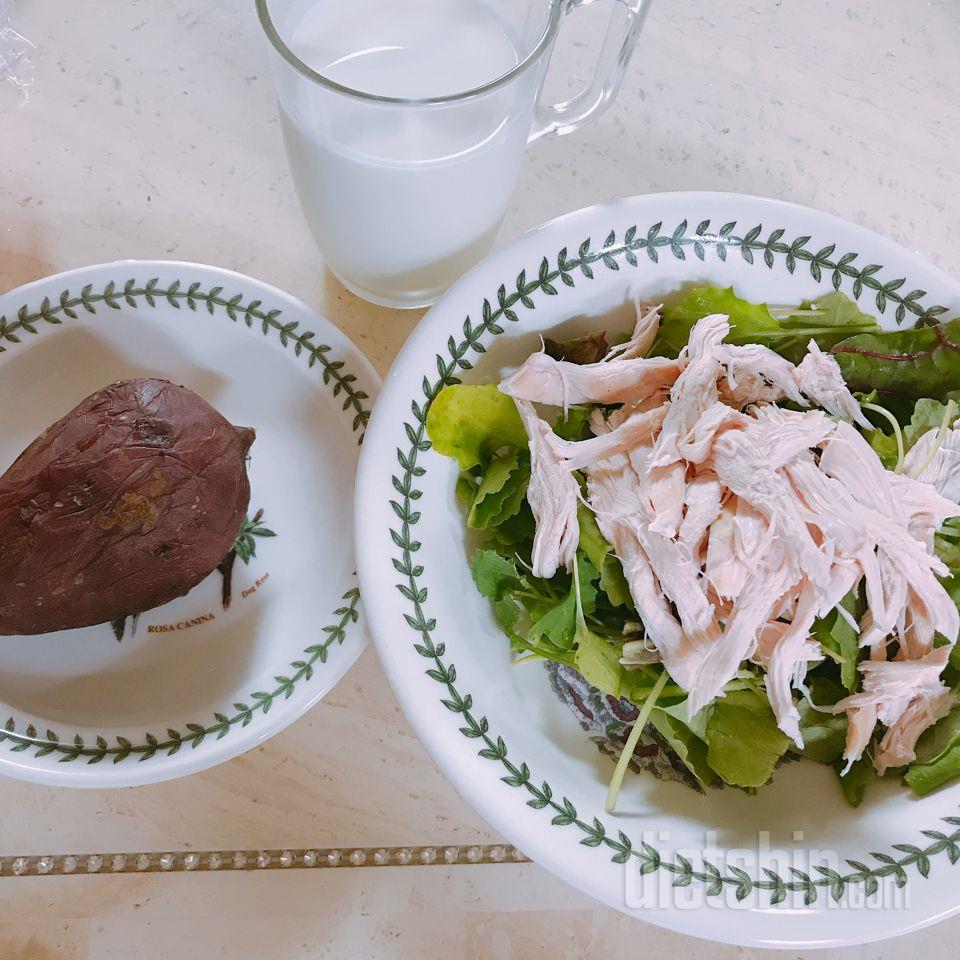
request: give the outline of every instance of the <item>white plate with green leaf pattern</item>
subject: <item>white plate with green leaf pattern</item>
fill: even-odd
[[[731,284],[747,299],[788,305],[840,288],[891,328],[960,312],[960,285],[900,246],[838,218],[786,203],[726,194],[678,193],[619,200],[560,217],[495,253],[460,280],[423,320],[391,370],[364,445],[357,490],[359,571],[371,627],[384,666],[406,714],[443,771],[497,830],[540,864],[602,901],[651,922],[712,940],[761,946],[839,945],[884,938],[929,924],[960,910],[960,786],[917,800],[895,783],[880,782],[858,810],[846,806],[830,768],[803,762],[784,765],[755,797],[729,789],[702,793],[645,775],[629,777],[614,815],[603,808],[613,762],[599,751],[555,692],[542,665],[511,666],[508,645],[471,578],[464,519],[455,498],[456,464],[432,451],[425,432],[425,417],[436,392],[450,382],[489,382],[539,348],[541,333],[630,329],[634,295],[651,302],[689,283]]]
[[[4,470],[36,436],[87,396],[117,379],[158,376],[192,388],[236,425],[253,427],[257,434],[248,465],[251,484],[250,510],[234,549],[224,564],[186,596],[122,623],[32,637],[0,637],[0,773],[48,784],[89,787],[134,785],[176,778],[229,759],[270,738],[319,700],[350,667],[366,644],[356,581],[350,503],[361,439],[380,380],[364,357],[341,332],[305,304],[260,281],[210,266],[164,261],[125,261],[67,271],[0,295],[0,407],[7,412],[0,441],[0,470]]]

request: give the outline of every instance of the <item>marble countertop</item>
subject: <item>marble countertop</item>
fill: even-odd
[[[81,264],[131,257],[195,260],[244,271],[288,290],[324,312],[384,371],[421,315],[374,307],[349,295],[325,269],[299,212],[287,172],[262,38],[250,0],[135,0],[64,5],[53,0],[33,0],[18,7],[17,26],[35,42],[36,84],[25,104],[0,87],[0,290]],[[891,236],[954,274],[960,272],[960,177],[954,153],[960,122],[960,9],[950,0],[911,4],[882,0],[871,3],[656,0],[620,99],[597,124],[571,137],[543,143],[529,153],[501,237],[507,238],[560,213],[616,196],[672,189],[718,189],[775,196],[828,210]],[[163,958],[177,955],[292,958],[325,956],[522,958],[597,955],[639,948],[649,957],[741,957],[755,952],[712,946],[646,925],[599,906],[531,864],[507,864],[419,869],[2,879],[0,958]],[[271,742],[232,762],[182,781],[120,791],[63,791],[0,781],[0,856],[103,850],[168,850],[496,843],[496,837],[445,781],[407,726],[370,649],[325,701]],[[562,34],[550,83],[554,93],[577,88],[589,75],[606,13],[600,4],[577,12]],[[960,918],[911,937],[829,956],[885,958],[954,956]]]

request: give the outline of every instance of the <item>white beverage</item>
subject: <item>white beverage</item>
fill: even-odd
[[[533,70],[482,95],[437,106],[381,103],[336,92],[301,76],[281,91],[281,119],[295,185],[308,222],[330,268],[350,287],[369,299],[393,305],[419,305],[430,301],[486,252],[507,208],[531,122],[539,71]],[[520,57],[508,24],[479,0],[306,0],[293,4],[281,29],[289,46],[303,62],[329,80],[367,94],[406,99],[428,99],[473,90],[511,71]]]

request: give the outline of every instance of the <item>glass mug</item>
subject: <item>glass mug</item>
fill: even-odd
[[[592,0],[257,0],[258,17],[272,45],[272,64],[285,143],[296,192],[310,228],[329,268],[347,289],[369,301],[390,307],[411,308],[431,305],[450,284],[488,252],[506,211],[526,145],[547,137],[569,133],[609,105],[619,89],[650,0],[616,0],[593,78],[587,88],[565,102],[545,106],[538,101],[562,16]]]

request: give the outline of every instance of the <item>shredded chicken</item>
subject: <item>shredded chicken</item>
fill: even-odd
[[[674,382],[681,369],[681,361],[662,358],[639,358],[582,365],[552,358],[541,351],[530,356],[519,369],[500,384],[500,390],[516,399],[562,407],[565,411],[571,406],[587,403],[613,404],[620,403],[634,404]]]
[[[796,369],[796,381],[801,392],[811,401],[834,415],[846,418],[869,430],[872,426],[862,412],[859,404],[848,389],[843,379],[839,365],[834,357],[821,351],[816,341],[810,340],[808,347],[808,353]]]
[[[645,356],[656,338],[659,328],[659,312],[662,308],[662,304],[651,308],[645,307],[638,297],[635,302],[637,317],[635,328],[629,340],[611,348],[603,359],[603,363],[616,359],[628,359]]]
[[[939,446],[936,447],[939,431],[935,428],[923,434],[907,453],[904,459],[903,470],[907,477],[914,477],[924,483],[932,485],[939,494],[951,501],[960,501],[960,429],[948,430]]]
[[[799,746],[803,745],[797,699],[810,665],[825,656],[811,632],[815,620],[836,609],[857,633],[870,658],[860,664],[862,690],[831,708],[848,716],[847,766],[858,759],[871,741],[878,721],[887,727],[872,758],[879,771],[912,761],[918,735],[948,711],[951,701],[940,675],[960,631],[960,613],[939,580],[947,570],[933,552],[933,536],[947,518],[960,515],[960,431],[929,431],[909,452],[902,476],[887,470],[853,423],[869,427],[835,360],[812,343],[798,367],[763,346],[725,344],[731,326],[725,315],[706,316],[693,327],[687,347],[676,360],[644,357],[659,328],[659,309],[638,305],[634,335],[598,363],[578,366],[535,353],[500,388],[515,398],[529,438],[532,469],[528,497],[537,525],[533,556],[533,574],[547,577],[572,564],[578,544],[577,505],[582,496],[575,470],[586,478],[586,502],[621,564],[646,637],[625,642],[621,662],[630,667],[659,660],[686,693],[690,716],[722,694],[747,659],[765,667],[767,693],[779,727]],[[619,404],[618,410],[593,411],[591,440],[563,441],[536,412],[533,402],[563,407],[578,403]],[[869,610],[858,623],[839,603],[862,584]],[[788,409],[773,405],[782,400],[819,409]]]
[[[527,491],[527,499],[536,522],[536,528],[532,556],[532,571],[536,577],[551,578],[561,566],[568,569],[572,566],[579,540],[579,528],[577,519],[578,485],[556,448],[558,439],[546,422],[540,419],[532,405],[524,401],[517,401],[517,407],[528,435],[531,460],[531,476]]]
[[[847,744],[844,756],[848,767],[860,757],[869,741],[875,721],[881,721],[888,729],[873,760],[879,772],[883,773],[889,766],[898,766],[913,760],[916,741],[924,729],[949,711],[949,691],[940,678],[940,674],[947,660],[947,648],[943,647],[916,661],[867,660],[861,663],[862,691],[836,703],[833,712],[847,712],[849,719]]]
[[[733,405],[741,405],[752,402],[772,402],[787,399],[802,406],[808,405],[797,383],[797,368],[790,362],[763,345],[753,344],[738,346],[725,344],[716,352],[725,369],[726,381],[724,396],[725,401]]]

